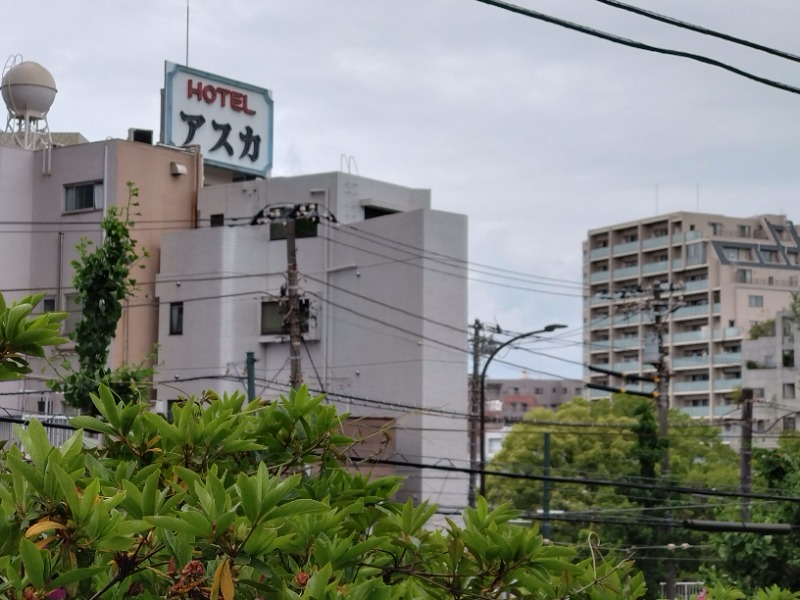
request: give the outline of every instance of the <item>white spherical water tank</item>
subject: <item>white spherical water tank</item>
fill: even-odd
[[[49,71],[39,64],[31,61],[25,61],[17,64],[7,71],[3,77],[0,86],[2,97],[10,113],[17,118],[26,119],[43,119],[54,102],[57,91],[55,80]]]

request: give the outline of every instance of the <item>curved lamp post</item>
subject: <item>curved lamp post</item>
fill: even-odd
[[[492,360],[500,351],[518,340],[539,334],[551,332],[557,329],[568,327],[563,324],[549,324],[542,329],[520,334],[510,339],[496,347],[487,358],[480,375],[480,398],[479,417],[480,421],[479,425],[480,439],[480,495],[485,497],[485,481],[486,451],[485,428],[485,380],[487,370]]]

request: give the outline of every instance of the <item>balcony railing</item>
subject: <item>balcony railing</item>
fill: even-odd
[[[739,352],[730,352],[726,353],[715,354],[713,357],[713,361],[714,365],[737,364],[742,364],[742,354]]]
[[[707,290],[709,285],[708,279],[701,279],[697,280],[686,281],[684,284],[684,290],[688,292],[689,291]]]
[[[673,368],[707,367],[709,364],[709,356],[696,356],[675,358],[671,362],[672,369]]]
[[[612,246],[612,254],[616,256],[617,255],[628,253],[635,252],[639,249],[639,240],[619,244]]]
[[[733,390],[741,386],[742,382],[741,378],[726,378],[724,379],[718,379],[714,380],[714,391],[726,391]]]
[[[719,405],[717,406],[684,406],[678,407],[682,412],[696,418],[713,418],[736,417],[739,415],[740,411],[739,407],[732,405]]]
[[[669,269],[669,263],[668,259],[663,261],[648,263],[644,264],[642,270],[643,274],[649,274],[657,272],[668,271]]]
[[[607,281],[609,277],[609,271],[597,271],[590,274],[590,282],[595,283],[601,281]]]
[[[632,277],[637,277],[639,273],[639,266],[625,267],[613,270],[612,273],[613,279],[616,279]]]
[[[589,255],[591,260],[603,258],[609,256],[609,249],[606,245],[606,247],[595,248],[590,251]]]
[[[710,388],[710,381],[706,380],[700,381],[672,381],[672,391],[675,393],[698,392],[707,392]]]
[[[664,236],[660,236],[646,239],[642,241],[642,248],[645,249],[656,248],[666,246],[668,245],[670,240],[669,236],[665,235]]]

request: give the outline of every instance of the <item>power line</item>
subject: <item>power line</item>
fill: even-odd
[[[622,45],[651,52],[685,58],[722,69],[765,85],[800,95],[800,88],[792,86],[748,72],[723,62],[701,55],[658,47],[646,44],[558,18],[536,11],[498,0],[476,0],[476,1],[531,18],[546,22]]]
[[[720,32],[696,25],[677,19],[614,0],[594,0],[600,3],[633,13],[650,19],[727,41],[795,62],[800,62],[800,56],[779,50]]]

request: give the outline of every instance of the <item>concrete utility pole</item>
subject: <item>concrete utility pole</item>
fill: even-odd
[[[480,410],[480,358],[483,347],[483,333],[484,327],[480,320],[476,319],[473,325],[472,348],[472,357],[473,361],[471,381],[469,433],[470,469],[468,497],[469,506],[475,507],[477,496],[477,479],[480,428],[479,424]]]
[[[652,288],[652,302],[651,306],[657,343],[657,360],[654,364],[657,372],[657,406],[659,429],[659,436],[665,443],[661,469],[661,478],[666,484],[670,474],[670,455],[668,441],[668,422],[669,400],[668,394],[669,384],[669,371],[667,361],[668,350],[664,342],[664,335],[668,325],[665,316],[677,309],[679,305],[673,305],[670,300],[662,297],[662,289],[661,282],[655,281]],[[667,569],[665,585],[665,593],[668,600],[676,599],[676,583],[675,566],[673,560],[668,560],[666,565]],[[668,532],[672,533],[672,527],[667,527]],[[669,291],[674,290],[670,284]]]
[[[668,383],[667,349],[664,343],[664,331],[667,324],[663,316],[669,309],[668,302],[662,298],[660,282],[656,281],[653,285],[653,295],[652,306],[655,330],[658,348],[658,359],[655,365],[658,379],[657,383],[658,387],[657,406],[659,429],[659,434],[662,440],[668,442],[668,412],[669,408]],[[669,477],[670,467],[669,448],[666,444],[662,461],[661,475],[665,479]]]
[[[751,475],[752,441],[753,403],[753,388],[742,388],[742,414],[741,437],[740,460],[740,486],[742,494],[746,495],[751,492]],[[750,499],[743,495],[741,510],[741,520],[744,524],[750,520]]]
[[[299,307],[298,275],[296,253],[296,238],[295,217],[284,220],[284,225],[286,233],[287,251],[287,304],[286,319],[288,323],[290,350],[290,388],[297,390],[303,382],[301,363],[301,349],[302,343]]]
[[[250,225],[258,225],[268,222],[278,221],[283,223],[286,235],[287,261],[287,289],[285,321],[288,326],[290,342],[290,387],[297,390],[303,382],[301,363],[302,330],[296,249],[296,224],[298,220],[308,221],[317,224],[323,219],[333,223],[337,222],[335,216],[326,210],[327,208],[315,202],[299,204],[279,204],[266,206],[250,219]]]

